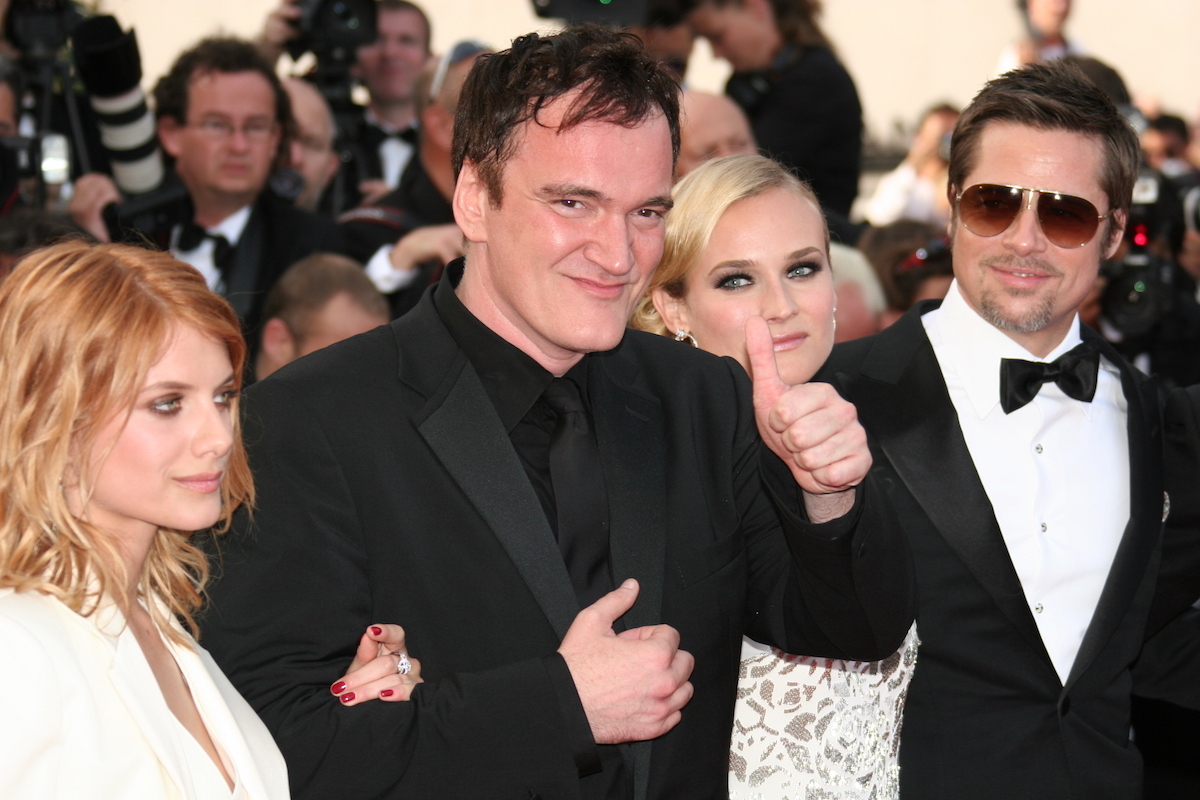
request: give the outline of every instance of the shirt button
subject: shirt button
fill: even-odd
[[[1034,608],[1035,612],[1039,614],[1043,612],[1043,605],[1039,603],[1037,604],[1036,604]]]
[[[1043,522],[1040,527],[1042,532],[1046,532],[1048,528],[1047,524]]]
[[[1043,452],[1043,446],[1040,444],[1036,444],[1034,448],[1035,452],[1038,454],[1042,454]]]

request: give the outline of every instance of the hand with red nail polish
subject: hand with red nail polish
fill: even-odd
[[[400,626],[392,624],[376,624],[368,627],[360,639],[355,656],[346,674],[340,678],[330,688],[331,692],[338,697],[342,705],[349,706],[375,699],[393,702],[408,700],[414,687],[421,682],[419,661],[407,655],[404,631]],[[404,654],[411,665],[411,670],[406,674],[401,674],[397,671],[400,654]]]

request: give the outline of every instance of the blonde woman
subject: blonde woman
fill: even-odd
[[[72,241],[29,255],[0,285],[0,684],[0,798],[231,798],[283,800],[289,796],[285,764],[267,730],[191,635],[207,572],[205,558],[189,540],[193,530],[227,526],[234,508],[254,500],[250,473],[238,435],[237,396],[246,352],[235,314],[193,269],[161,253],[117,245],[90,246]],[[378,655],[399,640],[398,629],[380,629],[372,642],[362,644],[351,680],[370,693],[406,687],[420,677],[396,675],[397,658]]]
[[[834,285],[830,267],[828,230],[813,191],[775,162],[757,155],[738,155],[707,162],[681,180],[674,190],[675,205],[668,218],[664,254],[644,300],[636,310],[630,324],[733,359],[748,367],[744,328],[747,318],[761,315],[770,326],[779,373],[791,385],[809,380],[830,354],[834,340]],[[860,662],[787,654],[745,639],[730,754],[730,797],[762,800],[803,800],[817,796],[829,800],[881,800],[898,797],[898,746],[904,699],[916,658],[917,640],[914,626],[898,653],[880,662]]]

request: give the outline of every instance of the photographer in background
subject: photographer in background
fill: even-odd
[[[378,36],[375,42],[358,48],[352,73],[366,88],[369,100],[356,127],[357,133],[348,130],[351,159],[343,167],[347,188],[343,208],[332,208],[334,212],[378,199],[398,185],[402,172],[415,151],[416,101],[416,83],[421,70],[430,57],[430,23],[423,10],[409,0],[378,0],[374,4],[377,11],[376,22]],[[258,38],[258,46],[268,61],[274,64],[289,42],[301,35],[294,23],[302,17],[301,0],[281,0],[281,4],[269,15]]]
[[[286,267],[317,250],[340,251],[342,241],[333,222],[301,210],[265,189],[284,136],[293,126],[288,98],[277,76],[252,44],[235,38],[217,37],[204,39],[181,55],[154,89],[158,137],[191,201],[189,220],[163,231],[143,231],[203,274],[209,286],[225,296],[237,312],[253,353],[265,296]],[[75,221],[103,242],[111,237],[102,217],[105,207],[123,200],[111,178],[95,173],[79,179],[69,210]]]

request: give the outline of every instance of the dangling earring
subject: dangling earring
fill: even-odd
[[[696,338],[691,333],[686,331],[683,328],[676,331],[674,338],[675,341],[682,342],[687,341],[693,348],[698,348],[698,344]]]

